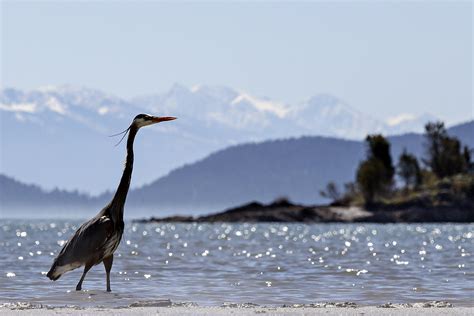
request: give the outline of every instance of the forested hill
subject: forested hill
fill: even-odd
[[[82,217],[90,214],[88,210],[98,206],[106,197],[105,193],[101,198],[93,198],[85,194],[60,190],[45,191],[40,187],[36,185],[23,183],[4,175],[0,175],[0,217],[5,216],[12,217],[25,215],[25,214],[51,217],[60,216],[70,217],[72,215],[75,217]]]

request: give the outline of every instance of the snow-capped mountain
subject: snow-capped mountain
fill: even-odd
[[[421,130],[425,122],[433,116],[419,117],[406,115],[384,122],[356,110],[343,101],[331,95],[318,95],[294,105],[258,97],[226,87],[200,85],[190,88],[177,84],[165,93],[138,97],[127,100],[91,89],[68,86],[46,87],[31,91],[23,91],[15,89],[2,89],[0,95],[0,107],[2,135],[0,173],[4,173],[25,181],[39,183],[50,189],[56,185],[69,189],[79,188],[94,193],[113,188],[120,175],[120,166],[123,159],[123,148],[114,150],[113,146],[117,140],[105,137],[125,129],[136,114],[144,112],[160,115],[171,115],[179,117],[177,121],[147,128],[154,136],[140,135],[137,139],[137,165],[135,169],[134,186],[149,182],[177,167],[201,158],[213,151],[238,143],[310,135],[335,136],[348,139],[361,139],[369,133],[381,133],[390,134]]]
[[[386,120],[387,125],[389,126],[389,130],[393,133],[403,133],[408,131],[411,132],[415,132],[420,133],[424,131],[424,126],[426,122],[439,120],[436,117],[428,113],[426,113],[417,116],[409,113],[403,113],[393,117]]]
[[[97,90],[67,86],[59,87],[45,87],[32,91],[27,92],[14,89],[2,89],[0,96],[0,110],[7,113],[2,113],[2,115],[12,114],[16,120],[23,122],[29,122],[39,125],[43,125],[51,120],[60,121],[65,120],[79,123],[102,132],[106,131],[108,126],[114,122],[117,118],[125,118],[129,119],[130,115],[137,112],[138,109],[131,103],[113,96],[108,95]],[[55,126],[49,124],[50,129]]]
[[[221,147],[246,141],[257,141],[269,138],[294,136],[302,133],[301,129],[298,130],[291,120],[284,122],[281,115],[288,107],[279,103],[257,98],[226,87],[195,86],[191,89],[175,84],[167,93],[160,95],[143,96],[133,100],[133,104],[139,104],[147,108],[151,113],[172,113],[180,119],[180,131],[185,135],[193,138],[197,138],[204,142],[219,143]],[[288,128],[293,127],[293,131]]]
[[[348,139],[360,139],[364,137],[369,133],[385,133],[389,132],[385,124],[367,115],[362,113],[351,107],[343,101],[333,96],[325,94],[321,94],[310,98],[302,103],[292,108],[289,115],[296,123],[299,126],[303,127],[312,135],[335,136]]]

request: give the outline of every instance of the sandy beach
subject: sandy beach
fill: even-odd
[[[149,302],[145,304],[133,304],[129,307],[117,308],[108,308],[94,307],[90,308],[72,307],[54,307],[24,303],[8,303],[0,305],[0,315],[49,315],[53,314],[64,315],[87,315],[91,314],[110,315],[148,315],[152,314],[171,315],[253,315],[257,314],[274,315],[313,315],[317,314],[332,315],[447,315],[473,315],[474,307],[455,307],[446,302],[429,302],[409,304],[394,304],[388,303],[377,306],[359,306],[351,302],[331,303],[321,303],[301,305],[296,304],[287,306],[283,305],[278,307],[264,306],[249,303],[245,304],[225,303],[220,306],[206,307],[191,303],[172,303],[168,301],[158,301],[153,303]]]
[[[53,314],[62,315],[146,315],[154,314],[167,315],[254,315],[258,314],[273,315],[368,315],[472,315],[474,312],[474,308],[462,307],[448,308],[380,308],[376,307],[338,308],[285,308],[279,307],[275,308],[267,307],[237,308],[215,307],[139,307],[135,308],[115,309],[90,308],[86,309],[65,308],[14,310],[6,308],[0,308],[0,314],[5,315],[49,315]]]

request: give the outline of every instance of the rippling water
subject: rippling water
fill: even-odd
[[[363,305],[373,305],[388,302],[418,302],[428,300],[446,300],[458,306],[473,306],[474,280],[473,262],[474,244],[474,225],[437,224],[387,225],[331,224],[145,224],[127,223],[122,242],[116,253],[112,274],[112,293],[105,292],[105,272],[102,264],[94,267],[85,278],[82,293],[74,290],[83,268],[65,274],[56,282],[50,281],[45,275],[60,247],[81,223],[77,221],[4,221],[0,222],[0,302],[25,301],[54,305],[107,306],[123,306],[139,301],[170,299],[174,302],[192,301],[202,305],[219,305],[225,302],[250,302],[260,304],[309,303],[327,301],[353,301]]]

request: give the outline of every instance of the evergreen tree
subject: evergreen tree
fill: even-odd
[[[465,160],[471,156],[466,157],[466,153],[461,151],[461,143],[457,138],[448,136],[448,135],[443,122],[431,122],[425,125],[426,138],[427,140],[426,147],[427,156],[424,162],[438,178],[442,178],[454,175],[459,173],[463,173],[467,171],[469,167]]]
[[[366,204],[370,204],[374,202],[377,195],[379,195],[383,189],[385,183],[384,179],[386,172],[385,168],[381,161],[377,159],[372,158],[367,160],[362,161],[358,168],[356,178],[358,186],[364,198]]]
[[[393,178],[395,171],[390,153],[390,143],[381,135],[370,135],[366,137],[367,147],[367,159],[360,164],[357,171],[356,178],[359,189],[363,195],[366,202],[369,204],[373,202],[377,196],[385,194],[390,191],[393,184]]]
[[[417,188],[421,183],[421,171],[418,162],[417,158],[413,155],[409,153],[404,149],[403,153],[400,155],[398,165],[398,174],[400,178],[404,181],[405,185],[405,189],[408,189],[410,187]]]
[[[379,134],[377,135],[368,135],[366,139],[368,146],[368,151],[367,155],[368,159],[377,159],[383,164],[385,171],[383,176],[385,184],[388,186],[391,186],[393,179],[395,169],[392,163],[392,160],[390,152],[390,144],[386,138]]]

